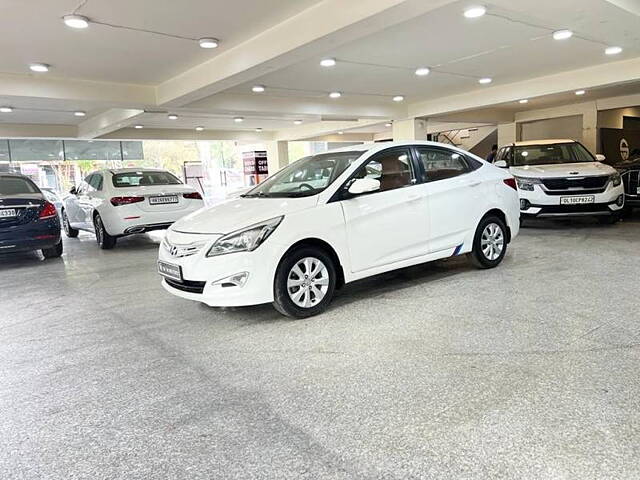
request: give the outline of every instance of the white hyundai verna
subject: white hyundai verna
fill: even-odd
[[[317,314],[327,307],[336,289],[347,283],[384,272],[446,257],[468,253],[479,268],[493,268],[502,261],[509,242],[517,235],[519,228],[518,198],[513,176],[460,149],[432,142],[368,144],[345,148],[304,158],[288,166],[242,196],[192,214],[175,223],[168,231],[159,251],[158,271],[163,277],[163,287],[174,295],[216,306],[242,306],[272,302],[277,310],[286,315],[299,318]]]
[[[67,236],[76,238],[79,230],[94,232],[99,246],[103,249],[113,248],[118,237],[167,228],[177,220],[203,207],[204,203],[200,194],[192,187],[184,184],[175,176],[168,171],[155,169],[106,169],[91,173],[65,198],[61,214],[63,227]]]
[[[584,216],[594,216],[611,223],[617,221],[624,205],[624,188],[620,174],[612,167],[603,163],[604,156],[600,155],[595,157],[581,144],[572,140],[540,140],[536,141],[517,142],[501,148],[496,156],[495,165],[509,169],[510,173],[516,178],[519,191],[521,218]]]

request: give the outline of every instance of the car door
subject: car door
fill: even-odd
[[[474,172],[481,164],[456,151],[442,147],[430,146],[417,146],[416,151],[423,173],[426,184],[426,202],[428,206],[430,216],[429,227],[429,235],[430,251],[434,253],[461,247],[470,230],[476,228],[476,222],[483,207],[486,202],[486,183],[482,180],[482,176]]]
[[[380,190],[350,198],[341,201],[345,222],[352,272],[359,272],[383,266],[427,254],[429,249],[427,243],[428,211],[424,209],[414,161],[409,147],[400,147],[385,150],[376,154],[366,161],[356,172],[355,178],[371,177],[380,181]]]
[[[86,189],[86,185],[85,181],[81,181],[75,188],[75,192],[70,194],[69,196],[65,198],[65,212],[72,227],[77,229],[84,228],[83,221],[83,213],[81,209],[79,200],[81,196]]]
[[[83,188],[79,191],[77,196],[78,214],[78,221],[81,229],[88,230],[93,230],[93,223],[91,217],[91,200],[90,195],[93,189],[91,182],[94,174],[90,174],[85,179],[82,185]]]
[[[102,202],[103,176],[101,173],[93,173],[88,180],[88,187],[83,208],[87,229],[94,230],[93,219],[93,213]]]

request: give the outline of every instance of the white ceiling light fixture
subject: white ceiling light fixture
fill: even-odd
[[[612,47],[607,47],[605,50],[605,54],[608,55],[615,55],[620,54],[623,50],[621,47],[617,46],[610,46]]]
[[[564,29],[553,32],[553,38],[556,40],[565,40],[570,38],[573,36],[573,32],[567,29]]]
[[[195,130],[200,132],[201,131],[205,130],[204,129],[204,127],[202,126],[198,126],[194,128],[196,129]]]
[[[82,117],[86,116],[86,112],[82,111],[75,111],[73,116]]]
[[[242,123],[244,120],[244,118],[242,117],[236,117],[233,119],[235,123]]]
[[[256,85],[252,87],[252,91],[255,93],[261,93],[265,92],[266,88],[265,86],[261,85]]]
[[[478,18],[484,16],[486,13],[486,7],[482,6],[474,6],[469,8],[464,11],[464,16],[467,18]]]
[[[389,128],[393,126],[394,125],[390,122],[389,122],[385,124],[385,127]]]
[[[430,71],[431,71],[430,68],[426,67],[420,67],[415,70],[415,75],[420,76],[425,76],[429,75]]]
[[[219,45],[219,40],[215,38],[207,37],[203,38],[199,38],[198,42],[201,48],[206,49],[213,49],[218,47]]]
[[[176,120],[178,119],[178,115],[174,114],[168,114],[168,119],[172,120]]]
[[[518,101],[520,102],[518,103],[522,104],[526,104],[530,101],[527,99],[522,99]]]
[[[29,65],[30,71],[41,73],[48,72],[50,68],[50,64],[40,63],[33,63]]]
[[[88,28],[90,22],[88,18],[84,16],[75,14],[71,14],[63,16],[63,20],[66,25],[71,28],[78,29],[84,29]]]
[[[584,90],[577,90],[576,92],[575,90],[575,95],[580,96],[585,94],[587,92]]]
[[[478,80],[479,83],[484,85],[492,83],[493,79],[489,77],[485,77]]]
[[[254,130],[257,132],[261,132],[264,130],[260,127],[258,127]]]
[[[345,133],[343,131],[339,131],[337,132],[339,135],[343,135]]]
[[[136,125],[133,127],[136,129],[142,129],[144,128],[143,125],[138,125],[140,124]]]
[[[4,106],[0,107],[0,112],[3,113],[9,113],[13,112],[13,108],[8,106]]]
[[[324,67],[332,67],[336,65],[336,63],[337,63],[335,58],[326,58],[321,60],[320,65]]]
[[[295,120],[294,123],[296,125],[300,125],[304,122],[301,120]]]
[[[329,97],[333,99],[341,98],[342,94],[341,92],[334,91],[336,92],[333,92],[329,93]]]
[[[397,95],[393,97],[393,101],[396,102],[400,102],[404,101],[405,97],[401,95]]]

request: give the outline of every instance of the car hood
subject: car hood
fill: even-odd
[[[174,223],[170,230],[178,232],[208,234],[225,234],[280,216],[311,208],[317,205],[318,199],[317,195],[308,197],[294,198],[233,198],[217,205],[198,210]]]
[[[571,176],[587,176],[610,175],[615,173],[615,169],[608,165],[600,162],[582,162],[578,163],[552,164],[546,165],[511,167],[509,172],[515,176],[541,178],[566,177]]]

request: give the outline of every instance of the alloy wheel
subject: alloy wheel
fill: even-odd
[[[306,257],[299,260],[291,269],[287,278],[287,291],[291,300],[298,306],[304,308],[310,308],[315,306],[323,300],[329,288],[329,272],[325,264],[317,258],[313,257]]]
[[[483,254],[488,260],[493,261],[499,258],[504,249],[505,241],[502,229],[497,223],[489,223],[483,231],[481,239],[481,247]]]
[[[101,220],[99,216],[96,216],[95,220],[96,232],[96,239],[98,244],[100,245],[102,244],[103,232],[103,226]]]

